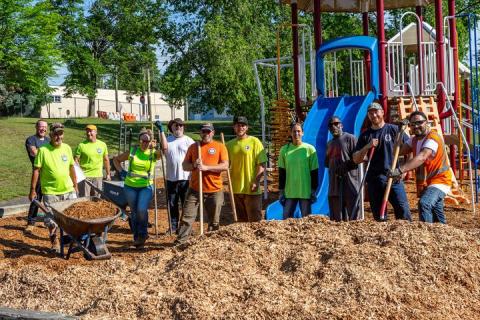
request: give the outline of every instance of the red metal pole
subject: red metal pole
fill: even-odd
[[[435,0],[435,14],[436,36],[436,52],[437,74],[437,81],[441,82],[445,85],[445,67],[444,69],[445,60],[443,26],[443,21],[442,0]],[[446,97],[441,87],[437,85],[437,108],[440,115],[442,113],[445,106]]]
[[[460,89],[459,67],[458,62],[458,46],[456,24],[456,18],[449,19],[450,26],[449,30],[450,42],[450,46],[452,47],[453,55],[453,63],[454,83],[453,106],[454,112],[458,112],[457,111],[460,105],[460,98],[461,100]],[[451,146],[450,151],[450,160],[452,169],[456,174],[456,167],[455,156],[456,150],[455,146]],[[455,0],[448,0],[448,8],[449,16],[455,16]],[[452,115],[451,120],[451,128],[454,129],[455,123]],[[461,158],[458,160],[461,161]],[[461,128],[458,129],[461,130]]]
[[[416,27],[418,28],[417,32],[419,32],[420,37],[419,42],[417,46],[418,55],[417,59],[418,59],[419,72],[421,73],[421,78],[419,75],[419,91],[420,97],[424,92],[424,85],[425,81],[424,78],[425,74],[424,69],[424,61],[423,48],[421,44],[423,41],[423,7],[421,6],[416,6],[416,13],[419,18],[420,21],[420,25]]]
[[[315,47],[316,51],[318,51],[322,43],[322,35],[321,14],[321,0],[314,0],[314,33]]]
[[[387,44],[385,39],[384,16],[384,5],[383,0],[376,0],[377,16],[377,34],[378,38],[379,54],[380,90],[380,102],[388,119],[387,100],[386,74],[386,62],[385,49]]]
[[[371,59],[369,51],[365,51],[364,53],[365,73],[365,87],[366,91],[370,91],[371,89],[370,70],[371,72]],[[368,12],[364,12],[363,11],[362,16],[363,35],[368,36],[369,34],[369,27]]]
[[[295,105],[295,109],[297,117],[300,121],[304,121],[304,116],[302,111],[300,98],[299,79],[299,63],[298,59],[299,55],[299,48],[298,25],[298,9],[297,0],[291,0],[291,14],[292,34],[293,58],[292,56],[293,61],[294,73],[294,89]]]

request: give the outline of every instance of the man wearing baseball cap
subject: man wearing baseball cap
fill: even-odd
[[[64,126],[60,123],[53,123],[50,127],[50,143],[46,144],[39,148],[34,161],[34,168],[31,181],[31,190],[29,196],[31,202],[36,196],[35,187],[39,178],[41,182],[41,188],[43,195],[43,201],[48,208],[52,203],[76,198],[78,189],[74,167],[74,160],[72,155],[72,151],[69,145],[63,143],[64,131]],[[51,249],[57,251],[59,250],[56,232],[57,226],[48,214],[44,218],[45,224],[49,230],[51,245]]]
[[[168,203],[172,221],[172,228],[175,233],[177,230],[179,219],[179,204],[183,207],[189,184],[190,172],[183,169],[182,164],[188,149],[194,142],[192,138],[184,134],[185,125],[183,120],[179,118],[175,118],[168,123],[168,130],[173,134],[166,138],[162,128],[161,130],[162,147],[166,157],[166,172]]]
[[[185,171],[191,171],[190,182],[185,201],[183,213],[176,242],[177,244],[181,244],[188,240],[192,230],[192,225],[196,218],[199,204],[199,172],[202,171],[202,184],[203,198],[208,218],[208,231],[214,231],[219,229],[220,212],[224,201],[223,188],[223,182],[221,172],[227,170],[229,165],[227,149],[223,144],[213,140],[215,131],[212,123],[203,123],[200,128],[201,141],[194,144],[189,147],[182,165]],[[198,148],[198,144],[200,144],[201,160],[199,157]]]
[[[367,109],[367,116],[371,123],[370,127],[360,135],[353,156],[354,162],[358,164],[366,160],[367,154],[371,147],[375,147],[375,149],[366,178],[368,195],[374,219],[380,222],[380,213],[382,202],[388,179],[387,174],[390,170],[393,159],[393,151],[396,138],[399,133],[399,129],[396,125],[385,123],[383,107],[377,102],[373,102]],[[408,201],[403,183],[401,180],[393,183],[391,189],[389,197],[389,201],[393,207],[396,219],[411,220],[411,215]],[[402,132],[401,143],[407,142],[408,136]],[[397,162],[397,169],[399,165]]]
[[[259,139],[253,136],[248,136],[248,119],[243,116],[234,117],[233,126],[236,137],[228,142],[226,145],[228,151],[230,162],[231,178],[237,216],[239,222],[256,222],[262,220],[262,199],[260,185],[260,180],[265,169],[267,158],[263,145]]]
[[[74,156],[75,160],[83,171],[85,175],[86,179],[78,184],[79,188],[79,197],[97,196],[98,194],[85,180],[87,180],[99,189],[102,190],[103,186],[103,168],[106,172],[106,180],[110,180],[110,162],[108,156],[108,152],[107,145],[102,141],[97,138],[97,126],[90,124],[85,127],[86,133],[86,139],[77,146]]]

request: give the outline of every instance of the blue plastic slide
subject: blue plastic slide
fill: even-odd
[[[316,148],[319,165],[319,177],[318,175],[319,186],[317,190],[317,201],[312,206],[312,214],[329,215],[328,200],[328,170],[324,166],[324,162],[327,143],[332,137],[328,130],[328,121],[331,116],[336,115],[342,120],[345,132],[351,133],[358,137],[367,112],[368,105],[378,97],[378,88],[379,84],[378,75],[378,57],[377,42],[375,38],[363,36],[354,36],[356,37],[339,38],[323,44],[317,53],[317,79],[318,89],[320,96],[313,105],[307,116],[304,126],[304,134],[303,141],[312,145]],[[365,96],[347,96],[332,98],[324,98],[325,94],[324,63],[324,55],[329,52],[349,48],[356,48],[370,51],[372,61],[370,77],[372,90]],[[279,220],[283,219],[283,206],[277,201],[267,207],[266,214],[266,220]],[[298,205],[294,217],[301,217]]]

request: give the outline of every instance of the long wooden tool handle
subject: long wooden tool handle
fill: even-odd
[[[227,177],[229,189],[230,200],[233,214],[234,222],[237,222],[237,215],[234,198],[233,190],[230,172],[230,169],[228,169],[227,172]],[[224,132],[220,133],[222,142],[225,146],[224,134],[222,133]]]
[[[203,222],[204,218],[203,217],[203,183],[202,179],[203,179],[202,171],[198,169],[199,179],[199,196],[200,216],[200,234],[203,235],[204,233],[204,229]],[[201,149],[200,142],[198,142],[197,145],[198,158],[201,162],[202,161],[201,156]]]
[[[382,202],[382,205],[380,211],[380,219],[383,220],[385,219],[385,213],[389,195],[393,181],[393,178],[389,177],[387,181],[387,184]],[[396,138],[396,145],[394,151],[394,158],[392,162],[391,169],[391,171],[395,170],[397,164],[400,151],[400,147],[401,147],[399,143],[403,133],[406,128],[406,125],[402,125],[402,127],[398,134]]]

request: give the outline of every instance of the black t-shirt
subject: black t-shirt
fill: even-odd
[[[37,150],[43,145],[48,143],[50,142],[50,138],[49,137],[45,137],[42,139],[35,135],[32,135],[26,139],[25,144],[27,154],[32,164],[32,168],[34,161],[35,157],[30,154],[30,147],[33,146],[37,148]]]
[[[373,139],[375,138],[379,139],[379,144],[375,149],[366,178],[367,182],[372,179],[380,175],[386,175],[393,161],[393,149],[396,137],[399,131],[399,127],[395,125],[386,123],[381,129],[375,129],[369,128],[361,134],[358,140],[355,152],[361,149]],[[404,144],[408,139],[408,137],[404,132],[401,139]],[[397,168],[399,165],[397,161]]]
[[[356,141],[356,137],[348,133],[343,133],[340,137],[334,138],[328,142],[325,161],[325,167],[328,167],[329,171],[329,196],[338,196],[340,193],[340,189],[339,180],[335,173],[337,168],[345,165],[347,161],[352,159],[353,153],[355,149]],[[349,182],[343,182],[346,183],[350,183],[352,187],[358,190],[358,172],[356,168],[352,168],[352,170],[349,170],[346,176]]]

